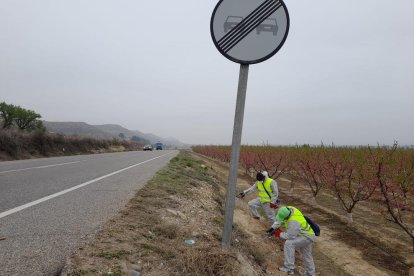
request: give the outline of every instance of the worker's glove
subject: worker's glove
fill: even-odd
[[[246,193],[243,192],[239,193],[239,197],[242,198],[246,197],[245,196],[245,194]]]
[[[266,231],[269,237],[270,236],[271,236],[275,233],[276,229],[275,229],[271,227],[272,228],[270,228]]]
[[[273,203],[270,203],[270,208],[277,209],[278,207],[279,206]]]
[[[280,237],[280,234],[283,232],[279,229],[277,229],[274,233],[275,237]]]

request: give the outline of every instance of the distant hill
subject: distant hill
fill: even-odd
[[[103,125],[94,125],[94,128],[95,127],[103,132],[111,135],[114,137],[120,138],[120,134],[124,135],[124,139],[131,140],[133,140],[137,142],[141,142],[145,144],[149,144],[153,142],[149,139],[148,139],[142,135],[136,133],[119,125],[113,124],[107,124]]]
[[[104,139],[111,139],[115,138],[120,139],[121,135],[125,140],[132,140],[146,144],[153,144],[157,142],[162,142],[167,148],[188,148],[191,146],[181,142],[175,138],[172,137],[164,138],[158,136],[150,133],[149,134],[143,133],[137,130],[130,130],[119,125],[114,124],[92,125],[82,122],[53,122],[43,121],[44,125],[49,132],[60,133],[67,135],[74,135]]]
[[[44,121],[43,123],[46,128],[49,132],[56,133],[61,133],[67,135],[76,135],[86,137],[91,137],[101,139],[112,139],[113,135],[105,132],[94,126],[87,124],[83,122],[52,122]]]

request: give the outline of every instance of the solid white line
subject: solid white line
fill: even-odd
[[[20,169],[11,170],[5,171],[1,171],[0,174],[2,174],[6,173],[22,171],[34,169],[39,169],[53,167],[57,166],[61,166],[69,164],[72,164],[80,162],[81,161],[74,161],[72,162],[63,163],[48,165],[40,166],[36,167],[32,167]]]
[[[130,166],[111,173],[94,179],[89,181],[70,188],[56,193],[39,199],[20,206],[14,208],[4,212],[0,213],[0,218],[2,218],[25,209],[46,201],[62,195],[75,190],[96,182],[124,171],[143,164],[162,157],[171,154],[172,152],[166,154],[147,160]]]

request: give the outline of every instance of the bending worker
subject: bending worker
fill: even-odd
[[[261,219],[257,209],[262,206],[271,225],[274,223],[275,214],[275,210],[278,206],[277,207],[278,197],[278,191],[277,182],[271,178],[268,177],[268,172],[264,171],[257,173],[256,178],[257,181],[248,189],[240,193],[239,196],[242,198],[248,194],[257,190],[258,192],[258,198],[253,199],[250,201],[248,203],[252,216],[256,219]]]
[[[267,232],[270,235],[278,236],[282,239],[286,240],[284,244],[284,267],[280,267],[279,270],[285,272],[289,275],[293,275],[295,267],[295,250],[297,249],[302,250],[305,269],[305,273],[300,275],[315,276],[315,268],[312,253],[312,249],[313,243],[316,237],[314,232],[310,225],[307,222],[300,210],[292,206],[287,206],[279,208],[275,222]],[[282,232],[279,228],[283,223],[286,230],[286,232]]]

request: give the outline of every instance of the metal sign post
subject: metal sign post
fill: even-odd
[[[222,245],[226,247],[230,246],[235,202],[237,176],[239,159],[247,84],[249,65],[261,62],[268,59],[278,52],[283,45],[288,35],[290,22],[289,15],[286,6],[282,0],[220,0],[216,6],[213,12],[210,24],[211,35],[214,43],[219,52],[230,60],[240,64],[240,71],[232,142],[232,146],[228,184],[226,195],[224,227]]]
[[[228,185],[226,194],[225,209],[224,227],[222,243],[223,246],[230,246],[234,210],[237,178],[238,165],[239,161],[242,132],[244,113],[247,85],[249,65],[240,64],[240,68],[238,90],[237,97],[233,133],[229,175],[228,180]]]

